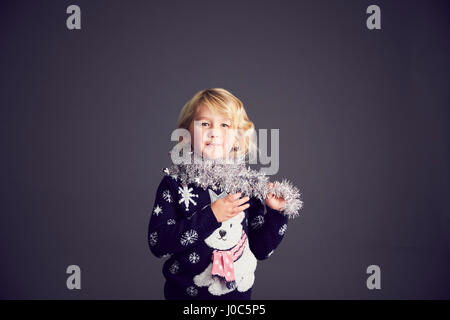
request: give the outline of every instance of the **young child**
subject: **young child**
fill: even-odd
[[[157,257],[169,257],[163,265],[163,274],[165,278],[164,295],[166,299],[250,299],[257,261],[268,258],[282,241],[286,231],[289,217],[295,217],[302,205],[298,190],[287,181],[270,183],[264,175],[246,167],[245,158],[253,146],[249,135],[255,126],[248,118],[241,101],[225,89],[216,88],[200,91],[183,106],[178,122],[178,127],[188,130],[190,134],[188,160],[164,169],[165,175],[159,185],[148,229],[148,241],[151,252]],[[239,136],[234,129],[239,129]]]

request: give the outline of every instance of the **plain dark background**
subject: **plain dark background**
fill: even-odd
[[[1,146],[0,299],[163,299],[162,261],[151,255],[147,243],[147,227],[163,167],[169,165],[170,136],[182,105],[202,88],[223,87],[241,99],[257,128],[280,128],[280,171],[273,179],[288,178],[300,188],[305,204],[300,217],[290,221],[285,239],[269,260],[258,263],[253,299],[365,299],[450,298],[449,113],[449,25],[450,5],[448,1],[165,1],[2,1],[0,10],[1,76],[0,113]],[[81,266],[82,290],[70,292],[66,287],[66,267],[72,263]],[[71,31],[66,28],[66,9],[71,3],[81,6],[82,30]],[[373,263],[381,267],[381,291],[366,289],[366,268]],[[382,30],[366,29],[366,8],[372,4],[380,5]]]

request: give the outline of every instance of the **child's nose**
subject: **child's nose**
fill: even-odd
[[[220,134],[219,130],[218,130],[214,128],[210,128],[208,132],[209,139],[210,138],[212,138],[220,136]]]

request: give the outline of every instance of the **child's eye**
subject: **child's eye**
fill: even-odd
[[[225,127],[229,127],[229,125],[225,123],[223,123],[222,126]]]
[[[202,122],[201,125],[203,126],[207,126],[210,124],[206,122]]]

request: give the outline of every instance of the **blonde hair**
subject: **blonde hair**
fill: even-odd
[[[187,102],[186,102],[181,111],[177,123],[177,127],[189,130],[190,125],[193,120],[200,105],[206,105],[212,112],[217,112],[230,118],[232,122],[231,128],[240,130],[241,135],[234,144],[235,145],[233,157],[245,156],[247,155],[256,148],[252,135],[255,131],[255,127],[252,121],[250,121],[244,108],[243,102],[228,91],[222,88],[211,88],[209,89],[204,89],[198,92]]]

